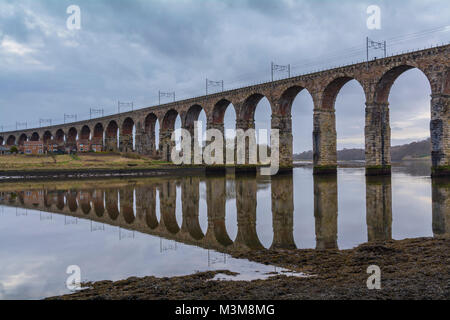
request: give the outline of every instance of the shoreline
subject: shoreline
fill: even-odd
[[[182,166],[163,164],[165,165],[153,165],[150,167],[134,167],[114,169],[100,168],[66,169],[42,169],[38,168],[17,170],[0,170],[0,183],[11,182],[50,180],[69,180],[78,179],[109,178],[149,177],[177,176],[181,175],[210,174],[224,173],[237,168],[230,166],[219,167],[222,170],[214,170],[214,167],[209,168],[205,166],[196,165],[190,166]],[[337,168],[365,168],[364,162],[355,162],[347,161],[338,163]],[[312,163],[306,162],[297,162],[293,164],[293,168],[313,168]],[[392,167],[402,167],[402,163],[393,163]]]
[[[150,276],[140,278],[134,277],[117,281],[97,281],[83,284],[87,289],[71,294],[46,298],[56,300],[86,299],[91,300],[154,300],[165,299],[182,300],[186,299],[207,300],[211,299],[226,300],[246,300],[250,299],[265,300],[311,299],[315,300],[330,299],[334,300],[343,299],[450,299],[450,237],[445,237],[381,241],[363,244],[348,250],[316,250],[312,249],[278,250],[265,250],[229,253],[235,258],[248,259],[255,262],[273,265],[312,275],[311,277],[289,277],[284,275],[272,277],[266,280],[242,281],[226,281],[212,280],[216,274],[234,274],[227,270],[203,272],[185,276],[157,278]],[[366,285],[368,277],[367,268],[371,265],[378,265],[381,270],[381,290],[369,290]]]
[[[79,169],[33,170],[16,170],[0,171],[0,183],[9,182],[17,182],[35,180],[63,180],[82,179],[105,178],[117,178],[140,177],[155,177],[200,174],[204,173],[205,169],[202,167],[173,167],[165,165],[165,166],[149,168],[111,169]]]

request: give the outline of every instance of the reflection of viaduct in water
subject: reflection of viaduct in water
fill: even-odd
[[[220,251],[258,249],[264,248],[258,237],[256,229],[257,181],[256,177],[235,177],[237,220],[237,235],[234,242],[227,233],[225,220],[226,212],[227,179],[223,176],[203,178],[195,177],[167,180],[157,180],[142,184],[129,184],[120,187],[93,187],[80,190],[49,190],[37,189],[0,193],[0,204],[56,213],[90,220],[161,237],[172,240],[201,247]],[[314,181],[314,212],[317,249],[328,249],[337,248],[338,213],[338,192],[336,176],[315,176]],[[366,177],[366,216],[368,236],[369,241],[391,239],[392,233],[391,177]],[[294,207],[292,174],[271,177],[273,241],[270,248],[275,249],[281,248],[290,249],[296,248],[293,231],[293,223]],[[446,181],[434,179],[433,184],[433,231],[435,235],[450,234],[450,184]],[[206,197],[208,222],[206,233],[201,230],[199,218],[200,182],[206,182]],[[180,227],[176,219],[177,186],[181,186],[182,222]],[[160,219],[157,215],[157,194],[159,194]]]

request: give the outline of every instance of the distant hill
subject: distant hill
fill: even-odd
[[[430,139],[421,141],[409,143],[409,144],[391,147],[391,155],[392,161],[400,161],[405,158],[419,158],[423,157],[430,156],[431,152],[431,143]],[[362,149],[344,149],[338,151],[338,160],[365,160],[365,151]],[[307,151],[299,154],[294,154],[293,159],[296,160],[313,160],[313,151]]]

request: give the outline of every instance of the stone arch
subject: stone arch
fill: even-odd
[[[257,105],[265,96],[265,95],[259,93],[255,93],[246,98],[240,109],[239,115],[240,115],[239,119],[246,120],[253,120]]]
[[[133,127],[135,124],[134,120],[132,118],[128,117],[123,121],[122,126],[122,133],[125,134],[132,134]]]
[[[82,140],[89,140],[91,135],[91,130],[88,125],[84,125],[81,130],[80,132],[79,139]]]
[[[103,140],[103,136],[104,128],[102,123],[97,123],[94,127],[93,134],[93,138],[101,140]]]
[[[175,109],[170,109],[170,110],[166,112],[163,118],[162,124],[162,128],[161,128],[163,131],[174,130],[175,126],[175,122],[177,117],[179,114]]]
[[[161,156],[163,160],[167,161],[171,161],[171,153],[172,149],[175,145],[175,142],[171,138],[172,133],[175,129],[175,123],[179,114],[175,109],[171,109],[165,113],[163,118],[161,127],[160,132],[160,140],[159,138]]]
[[[375,85],[373,95],[366,103],[366,135],[365,139],[366,171],[366,175],[390,174],[391,170],[391,129],[390,125],[391,119],[389,107],[389,96],[393,85],[397,78],[407,71],[415,68],[421,72],[426,77],[432,93],[433,89],[432,82],[429,75],[420,67],[410,64],[401,64],[391,68],[387,69],[378,80]],[[439,126],[434,126],[432,120],[430,129],[432,138],[434,133],[437,137],[442,137]],[[440,148],[433,144],[433,138],[432,140],[433,150]],[[434,140],[439,144],[443,140],[439,139]],[[433,162],[435,158],[432,151]],[[436,119],[438,122],[442,119]],[[433,109],[433,103],[431,108]]]
[[[321,108],[327,110],[334,110],[336,99],[340,91],[344,85],[353,80],[356,80],[361,86],[365,93],[364,87],[358,80],[353,77],[349,76],[342,76],[336,78],[329,83],[327,85],[324,90],[322,94],[322,101]]]
[[[393,85],[396,79],[405,72],[412,69],[416,68],[422,72],[427,78],[431,89],[432,87],[429,75],[419,67],[406,64],[400,65],[390,69],[383,74],[378,81],[376,85],[373,100],[376,103],[384,104],[388,102],[390,92]]]
[[[113,120],[109,122],[105,132],[105,146],[107,151],[116,151],[117,149],[118,129],[118,125],[116,121]]]
[[[133,129],[135,125],[135,121],[130,117],[128,117],[123,121],[120,134],[120,151],[125,152],[132,152],[135,150],[134,149]]]
[[[76,141],[77,139],[78,133],[76,129],[77,128],[71,127],[68,132],[67,139],[67,143],[71,145],[76,145]]]
[[[234,105],[229,100],[225,99],[222,99],[216,103],[213,108],[212,115],[212,119],[211,119],[213,124],[222,124],[224,123],[224,119],[227,108],[231,105],[234,107]],[[235,112],[236,114],[236,110],[234,110]]]
[[[303,90],[305,90],[312,96],[307,88],[304,87],[299,85],[294,85],[284,90],[277,102],[275,108],[274,113],[285,116],[286,115],[291,115],[292,106],[295,99]]]
[[[158,123],[158,119],[156,115],[153,113],[149,113],[146,117],[144,121],[144,135],[142,143],[142,153],[150,155],[155,156],[157,148],[156,143],[156,124]]]
[[[52,140],[53,136],[51,132],[49,131],[45,131],[43,137],[43,141],[44,143],[48,143]]]
[[[188,129],[194,127],[194,122],[198,120],[200,114],[203,110],[203,108],[198,104],[194,104],[196,105],[192,105],[188,110],[184,118],[184,127]]]
[[[0,145],[3,145],[4,141],[4,140],[3,136],[0,136]]]
[[[156,123],[158,120],[157,116],[153,113],[149,113],[146,117],[144,121],[144,129],[146,133],[150,133],[155,131],[155,127]]]
[[[64,129],[58,129],[55,134],[55,141],[59,144],[63,144],[64,142],[65,134],[63,130]]]
[[[7,140],[6,143],[6,145],[10,146],[15,145],[16,139],[17,138],[13,135],[10,135]]]
[[[30,141],[39,141],[40,139],[40,137],[38,133],[37,132],[33,132],[31,136]]]
[[[113,121],[110,121],[107,127],[106,132],[107,136],[110,137],[116,137],[117,135],[118,125],[116,121],[112,120]]]
[[[24,133],[22,134],[21,134],[19,138],[18,143],[19,146],[23,146],[24,145],[24,141],[25,143],[28,139],[27,135]]]

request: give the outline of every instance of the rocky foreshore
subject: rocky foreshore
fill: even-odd
[[[258,300],[273,299],[277,300],[292,299],[450,299],[450,237],[440,238],[423,238],[367,243],[350,250],[270,250],[230,253],[236,258],[244,258],[253,261],[283,267],[313,275],[309,277],[298,277],[276,276],[266,280],[244,281],[211,281],[217,273],[233,273],[226,271],[204,272],[182,277],[158,278],[151,276],[140,278],[134,277],[116,282],[104,281],[83,284],[89,288],[73,294],[49,298],[54,299],[125,299],[129,300],[142,299],[176,299],[205,300],[210,299],[231,300],[254,299]],[[371,265],[378,265],[381,270],[381,290],[369,290],[366,283],[369,276],[366,269]]]

